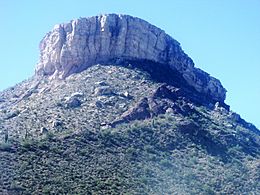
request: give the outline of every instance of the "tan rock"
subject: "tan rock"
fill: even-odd
[[[224,101],[226,91],[218,80],[212,77],[203,71],[194,67],[194,62],[182,50],[179,43],[168,35],[162,30],[141,19],[125,15],[109,14],[74,20],[66,24],[56,25],[53,30],[44,37],[40,44],[40,59],[36,69],[36,75],[48,75],[51,79],[60,78],[64,78],[73,73],[79,72],[94,64],[103,63],[108,63],[117,60],[119,62],[123,60],[149,60],[163,64],[167,64],[172,68],[180,72],[186,81],[198,91],[207,94],[217,101]]]

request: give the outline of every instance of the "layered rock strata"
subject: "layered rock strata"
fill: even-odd
[[[99,63],[108,63],[112,61],[137,60],[148,60],[162,64],[167,64],[173,69],[181,73],[184,79],[199,92],[204,94],[212,98],[216,101],[224,102],[226,91],[219,81],[200,69],[194,67],[193,61],[183,51],[179,43],[168,35],[162,30],[141,19],[125,15],[108,14],[86,18],[82,18],[63,24],[56,25],[52,31],[46,34],[40,44],[40,59],[36,69],[36,74],[47,76],[51,78],[64,78],[70,75],[84,70],[90,66]]]

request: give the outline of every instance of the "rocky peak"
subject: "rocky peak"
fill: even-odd
[[[183,51],[179,43],[168,35],[162,30],[141,19],[125,15],[109,14],[86,18],[82,18],[63,24],[56,25],[53,30],[46,34],[40,44],[40,59],[36,69],[36,75],[41,76],[47,76],[52,79],[59,78],[64,78],[74,73],[80,72],[92,65],[100,63],[107,64],[113,62],[121,63],[126,60],[149,60],[161,64],[165,64],[174,70],[178,71],[186,82],[197,90],[197,91],[210,97],[215,101],[224,102],[226,91],[219,81],[200,69],[194,67],[193,61]]]

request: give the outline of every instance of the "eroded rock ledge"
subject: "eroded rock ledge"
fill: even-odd
[[[167,64],[173,69],[181,73],[184,79],[199,92],[203,93],[211,97],[216,101],[224,102],[226,91],[219,81],[200,69],[194,67],[193,61],[182,50],[179,43],[168,35],[162,30],[141,19],[125,15],[109,14],[85,18],[77,19],[65,24],[56,25],[52,31],[46,34],[40,44],[40,59],[36,69],[36,74],[48,76],[51,78],[64,78],[73,73],[79,72],[94,64],[101,63],[108,63],[114,60],[149,60],[163,64]]]

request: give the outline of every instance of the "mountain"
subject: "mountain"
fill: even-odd
[[[40,44],[40,59],[32,77],[0,93],[0,134],[2,138],[0,142],[0,194],[206,194],[260,194],[260,131],[253,125],[244,120],[225,103],[226,91],[220,81],[201,70],[195,67],[194,63],[182,49],[179,43],[160,29],[141,19],[125,15],[109,14],[74,20],[68,23],[57,25],[43,39]]]

